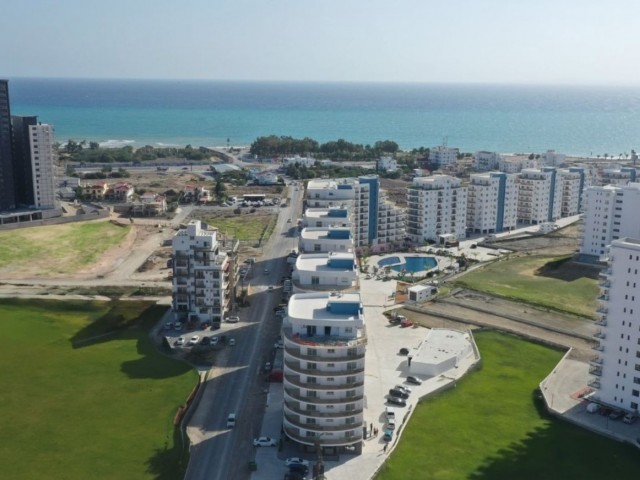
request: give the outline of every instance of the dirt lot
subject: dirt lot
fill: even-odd
[[[404,180],[394,179],[389,179],[381,178],[380,180],[381,188],[387,191],[387,198],[393,202],[400,207],[406,207],[406,189],[410,184],[410,182]]]
[[[525,236],[511,240],[512,239],[501,240],[492,244],[498,248],[521,252],[534,252],[537,254],[544,254],[549,256],[571,254],[575,252],[580,246],[580,221],[550,234],[542,236]]]

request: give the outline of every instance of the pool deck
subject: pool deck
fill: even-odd
[[[406,263],[405,257],[429,257],[435,259],[437,263],[436,266],[426,270],[416,271],[412,273],[417,276],[425,275],[429,271],[435,268],[442,270],[452,266],[457,269],[458,265],[455,259],[448,257],[444,257],[433,254],[428,254],[421,252],[413,252],[409,253],[396,253],[385,255],[374,255],[368,258],[369,272],[373,273],[373,266],[378,267],[379,270],[388,267],[392,268],[397,265]],[[399,261],[392,264],[380,266],[379,260],[389,259],[398,257]],[[400,272],[393,270],[389,276],[395,277]],[[409,270],[407,274],[412,274]]]

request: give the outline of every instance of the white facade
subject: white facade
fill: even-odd
[[[473,157],[474,159],[474,168],[478,170],[485,171],[498,170],[500,162],[503,158],[499,154],[495,152],[481,151],[476,151]]]
[[[306,191],[307,207],[314,208],[323,208],[345,206],[349,206],[353,204],[356,195],[355,191],[357,180],[348,178],[333,180],[329,179],[309,180]]]
[[[503,158],[501,157],[498,162],[498,170],[507,173],[520,173],[523,169],[538,168],[540,163],[534,159],[512,158]]]
[[[436,175],[429,177],[414,178],[412,186],[407,189],[407,225],[406,232],[413,242],[422,243],[426,240],[438,241],[441,235],[452,234],[458,239],[465,239],[466,231],[467,197],[467,188],[462,186],[461,180],[447,175]]]
[[[566,155],[564,154],[556,153],[555,150],[547,150],[541,157],[545,165],[550,166],[560,166],[564,164],[566,160]]]
[[[377,167],[379,171],[394,172],[399,168],[395,159],[391,157],[382,157],[377,160]]]
[[[518,179],[518,209],[517,211],[518,221],[533,224],[541,223],[549,221],[554,221],[561,217],[561,202],[554,199],[562,199],[561,182],[557,181],[557,173],[555,169],[551,168],[545,168],[541,169],[523,169]]]
[[[54,142],[55,144],[53,126],[45,124],[29,125],[29,134],[33,180],[34,200],[36,208],[47,209],[51,209],[56,207],[54,171]]]
[[[311,291],[317,290],[321,291],[350,289],[358,286],[358,275],[357,260],[355,254],[351,253],[322,253],[300,254],[297,258],[292,276],[294,292]]]
[[[303,218],[303,227],[319,227],[323,228],[334,227],[347,227],[351,228],[353,224],[352,217],[350,209],[345,206],[339,206],[341,207],[319,208],[307,208],[304,213]]]
[[[598,172],[598,176],[595,184],[602,186],[609,185],[623,186],[636,181],[637,171],[633,168],[610,168],[604,169]]]
[[[640,238],[640,221],[638,215],[640,208],[640,183],[631,183],[625,186],[595,186],[587,188],[584,195],[585,201],[583,231],[580,253],[599,257],[605,255],[607,246],[614,240],[625,237]]]
[[[293,165],[311,167],[315,166],[316,162],[316,158],[306,157],[301,157],[297,155],[293,157],[287,157],[283,159],[283,166],[288,167]]]
[[[444,167],[456,164],[459,153],[460,153],[458,148],[453,148],[445,146],[438,146],[430,149],[429,152],[429,162],[433,163],[437,163],[440,167]]]
[[[566,217],[576,215],[580,212],[581,189],[583,182],[583,175],[579,172],[566,169],[558,169],[556,181],[559,183],[560,197],[555,197],[555,202],[560,202],[560,217]]]
[[[364,393],[366,337],[365,320],[360,294],[305,293],[291,295],[283,325],[284,353],[284,393],[283,426],[284,432],[292,441],[313,446],[317,443],[324,447],[356,446],[356,451],[360,451],[363,434]]]
[[[417,349],[410,354],[411,360],[409,370],[412,374],[422,375],[430,377],[442,374],[458,366],[461,361],[473,354],[473,350],[472,341],[469,334],[461,331],[446,329],[430,329],[426,338]]]
[[[411,286],[407,289],[408,297],[408,301],[417,303],[422,302],[427,300],[437,293],[437,287],[430,285],[425,285],[419,284]]]
[[[354,247],[353,237],[350,228],[342,227],[318,228],[309,227],[302,230],[299,239],[299,252],[305,253],[352,252]]]
[[[620,409],[637,414],[640,401],[640,315],[640,240],[625,238],[612,243],[610,249],[610,267],[602,274],[601,293],[598,299],[600,303],[598,310],[600,331],[596,333],[598,355],[591,360],[590,373],[594,376],[589,385],[595,388],[597,400]]]
[[[501,172],[488,173],[471,175],[471,181],[468,187],[467,216],[467,228],[475,232],[484,233],[494,233],[512,229],[516,227],[517,221],[518,189],[515,175]]]
[[[226,253],[222,253],[217,239],[217,231],[206,229],[199,220],[191,220],[186,228],[177,232],[173,239],[173,309],[175,318],[180,321],[221,322],[231,305],[233,290],[233,280],[232,263]]]

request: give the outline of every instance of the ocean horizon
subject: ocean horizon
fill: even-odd
[[[394,140],[404,149],[436,146],[444,142],[465,152],[485,150],[507,153],[541,153],[549,149],[576,156],[617,156],[639,148],[635,143],[640,137],[640,87],[552,86],[397,83],[277,82],[183,80],[126,80],[9,78],[11,113],[15,115],[38,115],[39,121],[54,125],[57,140],[64,144],[68,139],[97,141],[106,146],[227,146],[248,146],[259,136],[275,134],[299,138],[308,137],[323,142],[342,138],[355,143],[371,144],[379,140]]]

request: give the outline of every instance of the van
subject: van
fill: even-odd
[[[385,407],[385,415],[388,421],[389,420],[395,420],[395,408],[391,407]]]
[[[226,424],[227,428],[231,428],[235,427],[236,421],[236,414],[234,413],[228,415],[227,423]]]

